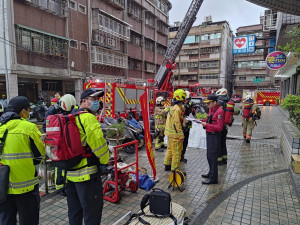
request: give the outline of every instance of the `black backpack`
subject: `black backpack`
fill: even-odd
[[[142,219],[141,216],[147,216],[151,217],[162,218],[169,217],[173,219],[175,225],[177,225],[177,220],[172,214],[171,197],[170,193],[169,193],[157,188],[154,188],[152,192],[149,194],[144,195],[144,196],[141,203],[141,210],[142,212],[137,214],[133,214],[130,218],[126,223],[125,225],[127,225],[131,223],[132,219],[136,217],[142,223],[147,225],[151,225],[151,224]],[[148,206],[149,204],[149,209],[152,214],[153,215],[149,215],[145,214],[144,210],[146,206]]]

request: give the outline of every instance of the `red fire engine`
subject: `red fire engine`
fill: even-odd
[[[278,91],[257,91],[255,99],[257,104],[262,104],[266,106],[275,105],[276,103],[276,99],[279,99],[280,97],[280,92]]]

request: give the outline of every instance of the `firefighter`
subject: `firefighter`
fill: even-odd
[[[186,150],[187,149],[189,136],[190,130],[192,127],[192,122],[190,121],[186,121],[184,117],[183,127],[184,137],[183,148],[181,156],[181,162],[187,163],[187,159],[184,158]],[[191,112],[194,116],[195,114],[195,112],[193,110],[193,106],[194,106],[192,102],[191,101],[191,95],[189,91],[185,91],[186,93],[186,98],[184,102],[185,111],[184,116],[185,117],[190,115]]]
[[[155,150],[159,152],[163,152],[165,150],[161,149],[164,148],[164,131],[166,120],[166,115],[169,110],[169,108],[164,107],[165,102],[165,98],[161,96],[160,96],[156,98],[155,117],[155,129],[157,133],[158,131],[158,135],[155,139]]]
[[[256,120],[259,119],[260,119],[261,111],[257,104],[254,104],[254,102],[250,95],[247,95],[244,102],[242,103],[241,103],[240,107],[243,111],[242,125],[243,129],[243,136],[246,141],[246,143],[250,143],[251,138],[252,136],[252,132],[256,124]]]
[[[228,128],[224,121],[223,120],[224,124],[223,129],[221,133],[221,151],[219,152],[218,159],[218,165],[227,164],[227,150],[226,141],[228,132]],[[216,93],[216,94],[218,97],[218,103],[222,108],[224,112],[224,116],[223,118],[225,121],[225,114],[226,106],[230,99],[227,95],[227,89],[223,88],[220,88]]]
[[[164,160],[165,170],[166,171],[174,170],[175,168],[180,167],[181,153],[183,146],[184,136],[182,126],[184,108],[183,104],[186,97],[185,91],[181,89],[177,89],[173,95],[173,105],[170,109],[167,119],[165,129],[165,135],[168,136],[168,141],[167,152]]]
[[[102,215],[103,203],[103,196],[102,183],[100,175],[100,168],[108,163],[109,157],[109,150],[105,139],[104,139],[100,124],[94,114],[99,108],[99,97],[105,95],[103,91],[97,91],[92,88],[87,88],[81,95],[81,103],[80,107],[77,111],[85,111],[88,113],[83,113],[77,116],[76,117],[76,121],[80,134],[82,145],[87,151],[91,151],[93,153],[91,157],[85,158],[70,171],[68,171],[66,176],[68,181],[66,186],[68,209],[69,224],[72,225],[82,224],[82,220],[84,219],[84,223],[88,225],[93,224],[100,224]]]
[[[206,129],[207,151],[207,158],[209,166],[209,173],[201,175],[203,178],[207,178],[207,180],[203,181],[202,180],[202,184],[218,184],[218,162],[217,158],[221,148],[221,133],[223,129],[224,117],[224,113],[223,109],[219,106],[217,102],[218,100],[218,96],[214,94],[210,94],[204,102],[205,104],[206,102],[209,109],[209,113],[207,119],[201,120],[202,126]]]
[[[17,213],[19,217],[18,220],[20,224],[38,225],[39,223],[40,195],[39,197],[39,178],[36,170],[35,165],[39,164],[44,157],[45,153],[45,147],[41,139],[42,135],[36,125],[28,121],[30,109],[30,104],[27,98],[23,96],[18,96],[11,99],[8,105],[8,111],[1,116],[0,121],[0,137],[3,138],[0,142],[4,142],[4,147],[0,151],[0,163],[3,165],[7,165],[10,167],[8,192],[6,200],[0,204],[0,225],[8,225],[17,224]],[[0,190],[5,190],[5,187],[0,187]],[[1,179],[0,186],[1,186],[3,181]]]

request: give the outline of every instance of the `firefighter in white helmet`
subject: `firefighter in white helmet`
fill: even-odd
[[[155,128],[157,136],[156,135],[155,142],[155,150],[159,152],[163,152],[163,149],[161,148],[165,148],[164,143],[164,134],[166,119],[166,114],[167,114],[169,110],[170,109],[164,106],[165,102],[165,98],[161,96],[158,97],[156,99],[155,116]]]
[[[243,111],[242,128],[243,126],[243,136],[246,141],[246,143],[250,143],[251,138],[252,136],[252,132],[256,124],[256,120],[260,119],[261,113],[261,111],[257,104],[256,105],[251,97],[251,95],[247,95],[244,102],[240,104],[240,107]]]

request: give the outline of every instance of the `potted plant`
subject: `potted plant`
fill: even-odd
[[[115,124],[111,124],[108,128],[106,132],[106,138],[111,146],[116,146],[121,144],[123,139],[124,139],[124,132],[125,130],[123,120],[121,123]]]

